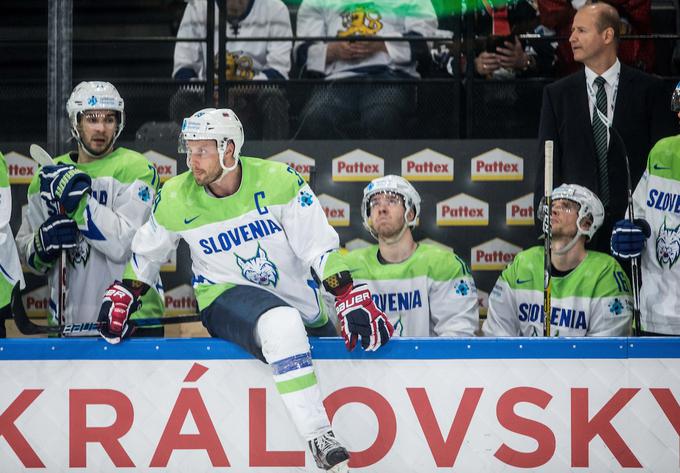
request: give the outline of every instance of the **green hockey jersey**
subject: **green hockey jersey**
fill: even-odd
[[[151,218],[136,234],[132,244],[133,256],[126,269],[126,277],[152,284],[161,264],[183,239],[188,243],[192,261],[193,285],[199,308],[204,309],[223,292],[237,285],[249,285],[270,291],[300,311],[305,325],[313,327],[325,324],[329,318],[320,301],[318,281],[347,268],[336,250],[339,243],[338,235],[328,223],[322,207],[310,188],[294,170],[284,164],[255,158],[241,157],[242,183],[235,194],[219,198],[212,195],[196,183],[190,171],[168,180],[156,200]]]
[[[442,336],[460,336],[473,337],[479,322],[477,289],[467,265],[453,253],[428,244],[420,244],[409,258],[403,262],[392,264],[383,264],[378,259],[378,244],[352,251],[345,256],[345,260],[355,282],[367,284],[377,307],[384,311],[395,328],[395,335],[415,337]]]
[[[68,153],[54,159],[56,163],[73,165],[92,177],[92,195],[82,200],[73,217],[79,228],[79,240],[77,248],[66,252],[66,291],[64,323],[82,323],[96,321],[105,290],[113,281],[122,279],[125,264],[131,256],[130,245],[135,232],[148,219],[159,184],[159,178],[154,166],[141,154],[125,148],[118,148],[104,157],[87,163],[75,163]],[[36,173],[28,189],[28,210],[17,237],[20,254],[26,264],[37,273],[48,275],[50,290],[50,323],[56,323],[56,304],[59,299],[58,264],[45,264],[35,252],[33,244],[34,233],[49,216],[59,211],[56,205],[41,198],[39,177]],[[144,296],[142,308],[133,314],[132,318],[160,317],[163,313],[162,287],[157,277],[151,285],[153,289]]]
[[[588,251],[582,262],[566,275],[561,277],[553,275],[551,297],[551,334],[555,336],[629,336],[632,313],[631,287],[628,278],[616,260],[610,256],[600,252]],[[543,247],[533,247],[516,255],[513,261],[500,275],[490,295],[487,319],[483,325],[484,336],[542,336],[544,320],[543,303]]]
[[[22,289],[24,287],[24,283],[21,265],[19,259],[15,242],[10,225],[10,221],[12,209],[12,201],[11,190],[9,185],[8,170],[4,156],[0,152],[0,308],[4,307],[11,302],[11,293],[14,286],[19,282]]]

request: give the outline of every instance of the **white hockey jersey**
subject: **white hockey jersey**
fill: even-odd
[[[274,78],[287,79],[290,70],[292,41],[272,41],[256,42],[242,41],[238,38],[257,37],[282,37],[289,38],[293,36],[288,9],[281,0],[251,0],[243,16],[233,23],[228,22],[226,31],[227,69],[227,80],[265,80]],[[199,80],[206,80],[206,44],[202,42],[176,42],[174,57],[173,76],[182,68],[192,68]],[[176,38],[195,39],[206,37],[207,11],[207,0],[191,0],[187,5]],[[214,53],[218,54],[218,9],[216,4],[215,12]]]
[[[479,323],[478,298],[476,286],[467,265],[452,252],[443,250],[429,244],[420,244],[413,254],[404,262],[392,264],[382,264],[378,259],[378,244],[355,250],[344,256],[347,265],[356,283],[366,283],[371,291],[376,307],[385,312],[395,329],[395,336],[423,337],[436,336],[454,336],[473,337]]]
[[[77,248],[67,251],[66,276],[66,291],[64,323],[83,323],[96,321],[105,291],[113,281],[121,279],[127,261],[131,256],[130,245],[135,232],[149,217],[153,201],[159,185],[159,178],[154,166],[141,154],[125,148],[118,148],[104,157],[88,163],[75,163],[69,154],[56,157],[54,162],[73,165],[92,177],[92,195],[81,201],[72,218],[76,221],[79,231],[79,242]],[[40,274],[47,273],[49,278],[51,323],[56,323],[56,304],[59,299],[58,288],[58,265],[43,263],[34,251],[33,234],[49,216],[58,211],[54,203],[49,203],[40,197],[40,175],[36,174],[28,189],[28,210],[17,237],[20,254],[26,265]],[[159,279],[153,279],[152,288],[142,299],[144,305],[131,318],[161,317],[163,313],[163,300],[157,291],[162,290]]]
[[[208,194],[202,186],[197,185],[190,170],[167,181],[155,202],[152,217],[136,234],[132,244],[133,256],[126,269],[126,278],[139,280],[151,285],[158,273],[160,265],[176,247],[181,237],[188,243],[192,260],[193,284],[199,308],[203,310],[225,291],[237,285],[250,285],[272,292],[298,310],[307,326],[317,327],[327,323],[328,316],[320,301],[319,286],[311,271],[321,280],[347,268],[336,250],[339,243],[338,235],[328,223],[322,207],[309,187],[294,169],[281,163],[241,156],[242,181],[238,191],[232,195],[220,198]]]
[[[17,249],[10,225],[10,221],[12,209],[12,199],[8,176],[8,170],[6,162],[2,153],[0,153],[0,309],[11,302],[11,296],[12,290],[17,283],[20,283],[20,288],[24,288],[24,282],[22,270],[17,251]]]
[[[358,36],[375,36],[396,37],[421,36],[430,37],[435,35],[438,23],[434,9],[430,0],[384,0],[349,2],[341,0],[304,0],[299,7],[297,18],[297,37],[317,37],[321,36],[350,38]],[[323,73],[329,79],[339,79],[363,74],[368,70],[378,67],[385,67],[403,72],[413,77],[419,77],[409,41],[385,41],[387,52],[379,52],[367,58],[349,61],[339,60],[326,65],[327,43],[317,42],[310,44],[306,42],[296,43],[295,48],[308,48],[306,52],[306,69]]]
[[[678,291],[680,286],[680,135],[662,139],[654,146],[649,155],[646,169],[633,194],[635,218],[645,218],[650,225],[652,231],[642,255],[642,284],[640,294],[641,322],[642,329],[650,332],[673,335],[680,335],[680,299]]]

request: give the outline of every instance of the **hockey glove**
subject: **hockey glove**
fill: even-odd
[[[374,351],[388,342],[394,330],[386,315],[375,306],[368,288],[364,283],[349,288],[336,297],[335,307],[341,326],[341,332],[348,350],[352,351],[355,347],[360,336],[362,348],[367,351]]]
[[[112,344],[117,344],[125,337],[131,335],[130,328],[128,322],[130,315],[136,311],[141,304],[130,288],[120,281],[115,281],[107,290],[104,296],[98,319],[100,325],[99,330],[102,337],[108,342]]]
[[[46,219],[42,224],[38,230],[34,235],[34,248],[36,253],[42,262],[47,263],[53,262],[59,257],[62,250],[71,249],[77,246],[78,231],[77,224],[72,220],[63,215],[53,215]]]
[[[611,251],[614,256],[624,259],[631,259],[640,256],[642,251],[645,247],[646,241],[651,235],[651,230],[649,224],[643,219],[636,219],[632,222],[629,220],[618,220],[614,226],[611,237]]]
[[[58,201],[63,207],[68,215],[77,208],[83,195],[91,193],[91,179],[89,175],[77,169],[71,165],[51,165],[42,167],[39,174],[40,182],[40,194],[43,199],[49,201]]]

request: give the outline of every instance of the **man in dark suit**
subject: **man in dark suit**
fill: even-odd
[[[609,238],[613,222],[623,217],[627,206],[627,195],[624,150],[618,138],[607,129],[610,122],[623,139],[629,157],[632,185],[636,185],[644,170],[647,156],[651,148],[660,138],[678,133],[673,114],[667,111],[666,101],[669,94],[661,80],[620,63],[617,57],[620,21],[616,9],[605,3],[592,3],[580,8],[574,17],[570,42],[575,60],[585,65],[584,69],[547,86],[544,90],[539,130],[539,160],[536,173],[534,203],[536,209],[543,194],[544,170],[544,144],[546,140],[554,140],[554,186],[567,182],[583,185],[596,193],[605,205],[605,219],[603,228],[590,244],[593,249],[609,253]]]

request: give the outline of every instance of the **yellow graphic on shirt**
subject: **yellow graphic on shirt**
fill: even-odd
[[[377,34],[383,27],[381,20],[382,16],[373,5],[354,5],[342,13],[342,21],[345,31],[338,31],[338,37],[361,36],[369,36]]]
[[[241,51],[236,52],[227,52],[226,57],[225,79],[229,81],[234,80],[252,80],[255,74],[252,57],[245,54]],[[215,69],[217,72],[218,66],[217,56],[215,56]]]

